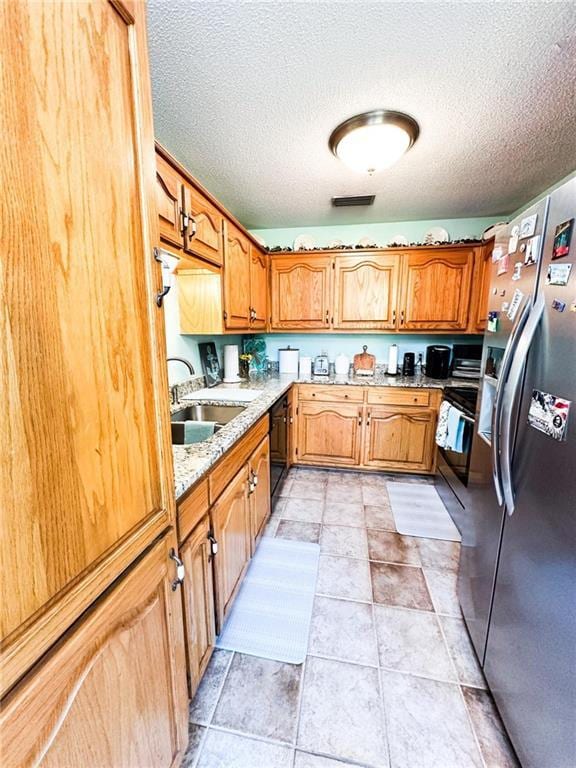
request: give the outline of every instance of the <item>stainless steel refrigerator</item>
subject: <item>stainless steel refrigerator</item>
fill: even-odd
[[[496,260],[492,265],[488,327],[484,343],[481,387],[470,467],[469,496],[462,533],[462,551],[458,589],[465,621],[495,701],[524,768],[571,768],[576,765],[576,230],[576,177],[499,231],[495,242]]]

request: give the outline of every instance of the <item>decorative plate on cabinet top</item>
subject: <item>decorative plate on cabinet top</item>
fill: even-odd
[[[399,246],[408,246],[409,242],[408,238],[400,234],[396,234],[398,235],[393,236],[388,243],[388,247]]]
[[[378,247],[373,237],[368,236],[364,236],[360,238],[357,243],[357,246],[364,248],[373,247]]]
[[[424,242],[429,245],[436,243],[442,243],[449,242],[450,238],[449,233],[444,228],[440,227],[433,227],[426,233]]]
[[[343,241],[340,239],[333,239],[328,242],[328,243],[327,247],[331,249],[334,248],[339,248],[343,247]]]
[[[302,234],[302,235],[297,236],[294,242],[294,251],[311,250],[315,249],[315,240],[311,236]]]

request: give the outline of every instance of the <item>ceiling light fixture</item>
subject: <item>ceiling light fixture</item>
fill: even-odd
[[[334,155],[355,171],[371,174],[375,172],[391,166],[401,158],[403,154],[409,150],[419,136],[419,124],[407,114],[389,110],[375,110],[351,117],[339,125],[332,133],[329,140],[329,145]]]

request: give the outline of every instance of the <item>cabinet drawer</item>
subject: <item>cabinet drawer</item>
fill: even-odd
[[[363,402],[364,398],[364,387],[348,386],[328,385],[324,386],[320,385],[300,385],[298,392],[300,401],[314,401],[330,402]]]
[[[210,503],[213,504],[248,460],[252,453],[269,431],[269,418],[268,414],[261,418],[243,438],[226,453],[209,476],[209,493]]]
[[[209,506],[208,485],[208,480],[204,478],[178,505],[178,534],[179,542],[184,541],[197,524],[208,511]]]
[[[376,388],[368,390],[367,403],[377,405],[395,405],[420,406],[427,407],[430,403],[430,391],[416,388],[408,388],[404,389],[392,387],[386,388]]]

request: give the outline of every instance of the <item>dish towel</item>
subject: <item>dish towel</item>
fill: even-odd
[[[447,433],[445,447],[449,450],[461,453],[463,451],[464,431],[465,421],[461,412],[456,408],[450,405],[447,417]]]
[[[187,420],[184,424],[184,440],[185,444],[200,442],[209,438],[214,434],[215,426],[215,422]]]
[[[450,402],[444,401],[440,405],[436,436],[436,444],[442,448],[446,447],[446,441],[448,433],[448,413],[451,408]]]

